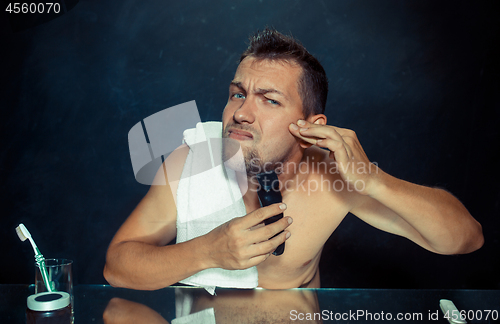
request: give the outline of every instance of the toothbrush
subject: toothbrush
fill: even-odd
[[[39,250],[26,227],[22,223],[16,228],[16,232],[19,237],[21,241],[29,240],[32,246],[35,253],[35,259],[40,268],[40,269],[44,283],[48,292],[53,292],[54,290],[49,283],[48,276],[45,264],[45,259]]]

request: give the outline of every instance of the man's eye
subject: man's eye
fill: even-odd
[[[280,105],[280,103],[278,101],[270,99],[267,99],[267,101],[273,105]]]
[[[233,95],[234,98],[241,99],[245,99],[245,96],[244,95],[240,93],[237,93]]]

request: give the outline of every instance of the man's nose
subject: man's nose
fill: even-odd
[[[246,98],[243,102],[241,106],[236,110],[233,116],[234,120],[239,123],[247,123],[252,124],[255,120],[256,105],[253,101],[248,98]]]

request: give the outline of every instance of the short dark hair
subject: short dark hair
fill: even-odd
[[[309,53],[303,45],[291,36],[285,35],[272,28],[266,28],[262,31],[257,31],[254,35],[250,36],[250,42],[248,47],[242,54],[240,58],[240,62],[247,57],[251,56],[259,60],[267,59],[272,61],[279,60],[289,61],[298,63],[302,68],[302,74],[299,80],[298,90],[302,100],[304,117],[306,118],[314,114],[324,114],[328,92],[328,80],[324,69],[317,59]]]

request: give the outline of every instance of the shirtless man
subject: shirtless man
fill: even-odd
[[[153,186],[115,235],[108,250],[104,276],[111,285],[136,289],[159,289],[175,283],[207,268],[242,269],[257,266],[260,287],[274,289],[320,286],[318,265],[323,245],[349,211],[369,224],[384,231],[406,237],[429,251],[442,254],[470,253],[483,245],[482,227],[458,200],[445,190],[417,185],[395,178],[384,172],[369,161],[353,131],[328,125],[324,111],[328,86],[325,72],[317,60],[292,39],[275,31],[267,29],[254,37],[248,49],[243,55],[229,89],[229,98],[223,113],[223,136],[239,141],[245,155],[249,177],[249,188],[243,197],[247,213],[219,226],[207,234],[179,244],[165,245],[176,236],[176,185]],[[255,166],[252,161],[260,161],[261,166],[281,167],[279,178],[282,188],[283,203],[260,208],[252,175]],[[176,151],[165,161],[168,177],[179,177],[188,149],[184,147]],[[266,226],[262,225],[263,220],[284,211],[285,218]],[[286,248],[283,255],[275,256],[271,253],[286,240]],[[308,165],[310,172],[300,172]]]

